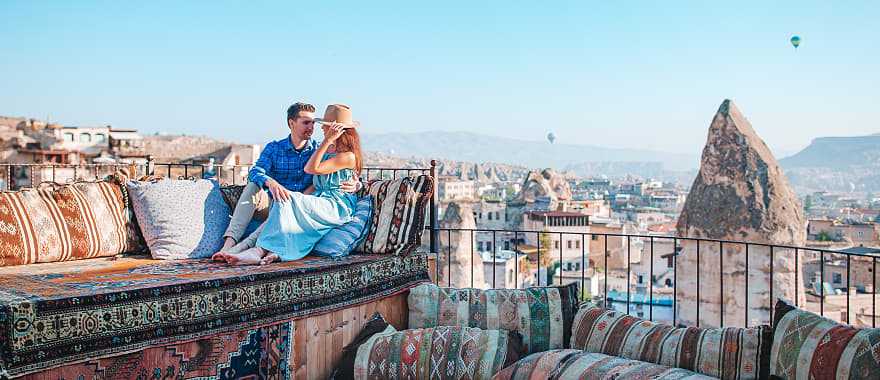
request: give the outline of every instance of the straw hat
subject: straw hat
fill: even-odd
[[[352,119],[351,109],[349,106],[342,104],[332,104],[327,106],[323,118],[316,118],[315,121],[319,123],[332,123],[341,124],[348,127],[355,127],[358,123]]]

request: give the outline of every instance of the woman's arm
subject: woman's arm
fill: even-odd
[[[314,175],[319,175],[332,173],[344,169],[353,169],[355,164],[354,153],[350,152],[343,152],[339,153],[335,156],[323,161],[319,161],[323,156],[326,149],[321,149],[319,148],[312,156],[304,169],[306,173]]]
[[[312,184],[302,191],[303,194],[310,195],[308,194],[313,194],[315,190],[315,188],[314,184]]]
[[[327,134],[324,140],[306,164],[304,170],[307,174],[319,175],[332,173],[346,168],[351,169],[356,165],[355,161],[355,156],[353,152],[342,152],[327,160],[323,160],[323,157],[329,148],[344,131],[345,127],[341,126],[334,126],[331,133]]]

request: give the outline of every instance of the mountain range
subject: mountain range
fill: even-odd
[[[401,157],[413,157],[442,159],[475,162],[495,162],[536,168],[549,167],[560,168],[575,167],[590,162],[639,163],[658,163],[662,166],[661,170],[682,171],[695,169],[699,162],[698,156],[639,149],[612,148],[597,146],[531,141],[466,132],[430,131],[432,132],[405,133],[367,134],[361,137],[364,150],[384,153]]]
[[[799,193],[818,191],[850,191],[873,192],[880,191],[880,133],[864,136],[842,137],[824,137],[814,139],[811,144],[801,151],[789,157],[784,158],[779,161],[791,183]]]

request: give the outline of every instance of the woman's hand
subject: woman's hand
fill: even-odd
[[[329,125],[325,134],[325,141],[330,142],[335,142],[344,132],[347,126],[340,124],[333,124]]]

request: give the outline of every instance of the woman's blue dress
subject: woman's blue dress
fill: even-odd
[[[317,175],[312,178],[315,190],[312,196],[292,191],[290,201],[284,202],[275,201],[256,244],[262,248],[278,255],[281,261],[290,261],[300,259],[306,256],[323,236],[334,228],[350,221],[356,202],[356,197],[352,194],[340,190],[340,184],[353,178],[353,170],[344,169],[325,175]],[[324,159],[333,155],[328,153]]]

